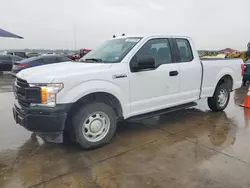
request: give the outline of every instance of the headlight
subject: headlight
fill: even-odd
[[[40,88],[41,100],[41,104],[35,104],[38,105],[42,105],[46,106],[53,107],[56,105],[56,94],[62,90],[63,88],[63,84],[61,83],[57,83],[53,84],[30,84],[30,87],[38,87]]]

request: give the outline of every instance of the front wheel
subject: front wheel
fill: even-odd
[[[217,86],[215,91],[213,97],[209,97],[208,100],[208,105],[211,110],[215,112],[222,111],[226,108],[229,102],[230,96],[230,92],[228,86],[229,85],[224,84],[220,84],[222,85]]]
[[[110,142],[115,133],[117,120],[115,112],[112,107],[104,103],[100,103],[95,102],[97,103],[92,103],[84,105],[78,112],[73,119],[74,133],[77,142],[81,145],[83,149],[92,149],[106,144]]]

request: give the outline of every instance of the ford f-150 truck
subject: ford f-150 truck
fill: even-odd
[[[125,120],[135,121],[173,111],[194,106],[195,102],[203,98],[207,98],[208,105],[212,111],[223,111],[229,103],[230,92],[240,87],[242,82],[241,69],[242,59],[213,60],[213,59],[201,61],[195,48],[193,41],[188,37],[159,35],[157,36],[124,36],[111,39],[89,53],[76,63],[68,62],[42,66],[24,70],[17,74],[14,86],[15,103],[13,109],[14,118],[17,123],[46,140],[53,142],[62,142],[64,133],[68,132],[72,139],[81,145],[83,149],[95,148],[108,143],[115,134],[117,122]]]

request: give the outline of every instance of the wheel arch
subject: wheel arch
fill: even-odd
[[[214,94],[214,91],[215,93],[217,87],[222,84],[227,84],[230,91],[234,90],[233,89],[233,76],[232,78],[231,74],[226,74],[222,76],[218,79],[216,86],[215,86],[213,94]]]
[[[106,92],[94,92],[86,95],[77,100],[72,106],[73,109],[75,105],[76,106],[80,106],[84,104],[93,102],[94,101],[99,102],[103,102],[109,105],[114,108],[115,111],[118,118],[119,116],[119,118],[123,117],[123,109],[121,103],[117,97],[110,93]]]
[[[102,102],[106,104],[111,106],[114,110],[117,116],[118,121],[119,120],[123,120],[123,109],[120,101],[117,97],[110,93],[106,92],[94,92],[86,95],[77,100],[75,103],[73,103],[68,112],[67,118],[66,121],[66,129],[68,129],[72,123],[73,122],[71,122],[74,115],[84,104],[88,104],[94,101],[95,102]]]

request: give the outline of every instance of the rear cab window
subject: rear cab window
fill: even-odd
[[[191,62],[193,59],[193,54],[192,49],[190,43],[187,39],[182,38],[178,38],[174,40],[176,41],[176,43],[179,56],[178,61],[181,62]]]

